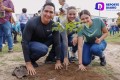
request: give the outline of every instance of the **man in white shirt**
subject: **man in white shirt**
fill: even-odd
[[[61,7],[64,12],[65,10],[65,15],[67,13],[67,9],[69,6],[66,2],[66,0],[59,0],[59,4],[63,7]]]

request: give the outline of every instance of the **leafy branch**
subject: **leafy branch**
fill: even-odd
[[[83,25],[79,22],[75,22],[65,23],[65,27],[61,24],[59,22],[55,22],[53,23],[54,27],[53,26],[52,31],[60,31],[61,32],[65,30],[70,32],[74,32],[72,31],[77,32],[78,32],[83,29]]]

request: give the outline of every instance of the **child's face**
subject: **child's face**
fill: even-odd
[[[69,21],[74,21],[77,15],[77,11],[74,9],[70,9],[67,14],[67,17]]]

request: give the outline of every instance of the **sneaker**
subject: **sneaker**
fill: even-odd
[[[48,56],[45,61],[46,64],[53,64],[57,61],[54,59],[50,59]]]
[[[9,49],[8,51],[9,53],[14,51],[12,50],[14,49]]]
[[[0,52],[2,52],[2,48],[0,48]]]
[[[101,62],[100,63],[101,66],[105,66],[106,65],[106,61],[105,56],[101,58],[100,59]]]
[[[14,41],[15,44],[19,42],[18,41]]]
[[[71,57],[69,58],[70,62],[74,62],[79,60],[75,57]]]
[[[92,60],[96,59],[95,58],[95,55],[92,55]]]
[[[36,62],[32,62],[33,67],[38,67],[38,64]]]

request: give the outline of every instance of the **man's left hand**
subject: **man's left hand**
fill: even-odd
[[[67,57],[66,58],[65,56],[64,61],[63,63],[66,68],[66,70],[68,70],[68,66],[70,63]]]
[[[55,69],[62,69],[63,66],[62,65],[60,61],[61,60],[57,60],[55,65]]]

